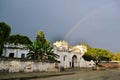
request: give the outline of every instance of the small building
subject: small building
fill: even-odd
[[[27,55],[29,51],[25,45],[17,44],[13,44],[15,43],[9,44],[8,43],[4,45],[3,54],[1,55],[5,57],[16,58],[25,58]]]

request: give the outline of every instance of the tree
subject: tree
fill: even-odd
[[[38,44],[39,44],[37,40],[34,40],[34,43],[32,45],[28,45],[29,51],[29,53],[27,55],[28,58],[33,59],[39,59],[39,53],[40,55],[39,48]]]
[[[104,49],[96,48],[89,48],[86,53],[85,53],[83,57],[85,58],[83,59],[89,60],[93,60],[96,64],[97,66],[100,61],[107,61],[111,60],[112,54],[110,51]]]
[[[13,35],[11,35],[8,40],[7,42],[9,43],[20,44],[26,45],[31,44],[32,44],[32,41],[26,36],[21,35],[17,34]]]
[[[34,44],[33,44],[28,47],[30,50],[28,54],[28,58],[37,59],[42,61],[47,60],[52,61],[57,60],[55,59],[59,56],[55,54],[54,55],[53,49],[54,48],[50,46],[50,42],[46,39],[43,31],[39,31],[35,40],[34,39]]]
[[[49,40],[46,39],[45,46],[46,46],[45,49],[45,53],[47,54],[47,58],[46,56],[47,60],[51,61],[55,61],[57,57],[58,59],[59,56],[58,55],[54,53],[52,45],[51,47],[50,44]]]
[[[11,31],[11,27],[7,24],[4,22],[0,22],[0,57],[2,55],[5,42],[6,42],[9,36]]]

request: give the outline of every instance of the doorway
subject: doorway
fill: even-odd
[[[73,68],[77,66],[77,56],[75,55],[73,55],[72,60],[72,68]]]
[[[14,53],[10,53],[9,56],[10,58],[14,58]]]

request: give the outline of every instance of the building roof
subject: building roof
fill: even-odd
[[[68,50],[66,51],[71,52],[83,54],[86,52],[87,52],[87,47],[84,45],[78,45],[70,47],[67,46],[69,46],[67,42],[65,41],[55,41],[57,42],[53,43],[53,46],[58,50],[64,51]]]
[[[26,49],[28,47],[25,45],[17,44],[11,43],[13,44],[8,43],[4,45],[5,48],[9,48],[20,49]]]

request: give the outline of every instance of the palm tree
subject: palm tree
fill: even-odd
[[[34,43],[32,45],[28,45],[29,53],[27,55],[28,58],[30,58],[30,59],[41,59],[41,57],[42,55],[40,54],[40,47],[39,44],[40,44],[38,40],[35,40]],[[40,55],[41,55],[41,56]]]
[[[58,56],[57,54],[54,54],[53,47],[50,46],[50,42],[46,39],[45,38],[43,31],[39,31],[37,36],[34,42],[35,43],[30,46],[27,47],[30,49],[28,54],[28,58],[34,59],[38,59],[42,61],[48,60],[51,61],[55,61]]]
[[[45,46],[45,52],[47,56],[46,60],[47,59],[49,61],[55,61],[57,57],[58,59],[59,56],[58,55],[54,53],[53,48],[54,47],[50,46],[50,42],[46,39],[46,43],[44,44]]]

